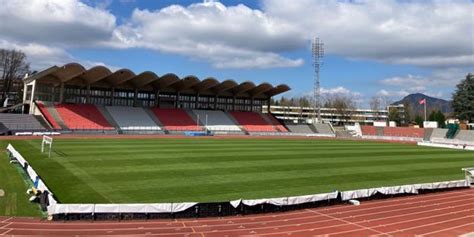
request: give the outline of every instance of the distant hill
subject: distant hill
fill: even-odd
[[[428,113],[433,110],[441,110],[441,112],[446,113],[451,113],[453,112],[452,105],[451,107],[452,102],[450,101],[445,100],[428,96],[420,93],[414,93],[416,94],[411,94],[405,97],[401,100],[393,103],[391,104],[409,104],[410,106],[416,114],[423,114],[424,105],[419,105],[419,101],[426,98],[427,104],[427,109]]]

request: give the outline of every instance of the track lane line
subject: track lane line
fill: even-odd
[[[311,212],[324,216],[328,217],[332,219],[344,222],[349,224],[354,225],[358,227],[366,229],[380,234],[383,236],[383,235],[387,235],[385,233],[371,228],[369,227],[363,226],[356,223],[352,222],[342,219],[328,215],[321,213],[318,212],[310,209],[306,209],[309,210]]]
[[[420,234],[420,236],[424,236],[436,234],[438,233],[447,231],[455,229],[462,227],[469,226],[474,226],[474,223],[466,223],[468,224],[464,224],[456,226],[455,226],[448,228],[443,229],[430,232]]]
[[[405,232],[411,230],[413,230],[419,228],[435,225],[438,225],[444,223],[460,220],[464,219],[466,216],[463,217],[450,219],[448,220],[431,223],[428,224],[418,225],[414,227],[411,227],[402,229],[395,231],[388,232],[389,234],[401,232]],[[469,215],[468,217],[474,218],[474,215]]]

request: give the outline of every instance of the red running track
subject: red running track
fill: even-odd
[[[307,209],[289,212],[216,218],[134,221],[112,222],[50,222],[33,218],[22,218],[0,217],[0,234],[13,235],[148,235],[175,236],[312,236],[317,235],[330,236],[456,236],[474,233],[474,188],[453,191],[362,202],[360,206],[342,205],[321,208]]]

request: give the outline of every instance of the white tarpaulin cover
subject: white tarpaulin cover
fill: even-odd
[[[313,202],[333,199],[337,198],[338,192],[334,191],[336,192],[311,195],[298,196],[278,198],[263,199],[243,200],[242,199],[231,201],[230,202],[233,207],[236,208],[242,203],[248,206],[253,206],[263,204],[270,204],[278,206],[294,205]]]
[[[23,168],[25,165],[26,161],[21,155],[19,152],[18,153],[10,143],[7,147],[7,149],[12,155],[21,165]]]
[[[51,194],[48,197],[49,204],[48,209],[48,213],[49,211],[49,206],[57,204],[57,201],[54,199],[53,194],[48,188],[44,182],[40,179],[38,179],[38,184],[36,188],[36,189],[45,192],[43,191],[47,191]],[[24,167],[25,163],[27,163],[26,161],[16,149],[10,144],[7,147],[7,149],[20,164]],[[38,176],[38,175],[31,166],[28,166],[26,170],[27,173],[30,179],[33,183],[35,182]]]
[[[455,181],[450,181],[430,183],[417,184],[386,187],[373,188],[369,189],[361,189],[357,190],[345,191],[341,192],[341,197],[344,201],[352,199],[364,198],[372,196],[377,193],[386,194],[397,194],[410,193],[417,194],[419,189],[437,189],[452,188],[469,187],[469,183],[465,180],[457,180]]]
[[[184,211],[196,205],[198,203],[159,203],[157,204],[58,204],[52,205],[48,207],[48,214],[52,215],[55,214],[67,214],[102,213],[174,213]]]
[[[417,145],[420,146],[424,146],[441,148],[445,148],[463,150],[467,150],[474,151],[474,145],[470,144],[465,144],[461,143],[457,144],[444,143],[426,142],[418,142]]]

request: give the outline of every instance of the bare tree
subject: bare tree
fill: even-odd
[[[334,114],[338,116],[343,123],[348,122],[351,118],[353,114],[353,112],[356,106],[354,101],[352,97],[345,95],[330,95],[326,97],[324,106],[330,108],[334,109]]]
[[[373,96],[370,101],[370,107],[374,112],[375,120],[378,120],[379,118],[379,111],[381,108],[382,99],[381,98],[377,96]]]
[[[0,101],[2,105],[7,98],[9,94],[13,92],[17,92],[19,98],[22,87],[21,81],[23,77],[29,70],[29,64],[27,61],[26,55],[21,51],[14,50],[0,49],[0,74],[1,86],[0,90],[1,96]]]

